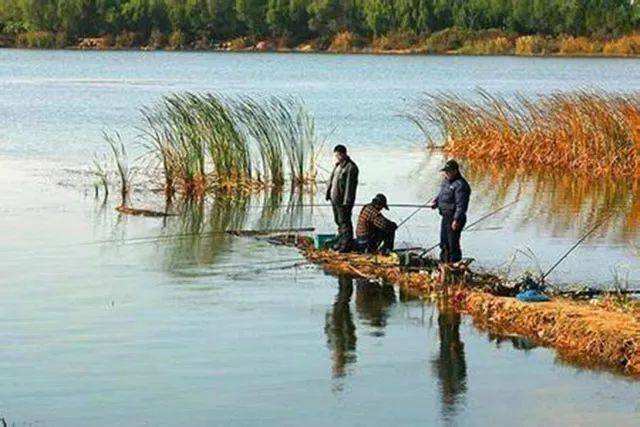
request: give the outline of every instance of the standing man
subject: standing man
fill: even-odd
[[[454,160],[449,160],[441,170],[444,176],[441,186],[439,194],[431,201],[430,205],[433,209],[438,208],[439,212],[442,217],[440,235],[440,261],[446,263],[452,263],[460,261],[462,258],[460,243],[461,232],[466,224],[466,217],[471,191],[469,184],[460,173],[458,163]]]
[[[355,202],[356,192],[358,181],[358,169],[356,165],[347,154],[347,148],[343,145],[338,145],[333,149],[334,154],[335,166],[331,174],[325,200],[331,201],[335,222],[338,227],[338,238],[334,249],[340,252],[347,252],[351,249],[353,241],[352,208]]]

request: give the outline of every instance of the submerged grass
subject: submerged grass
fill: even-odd
[[[267,186],[283,186],[288,180],[295,185],[303,185],[315,182],[315,158],[316,140],[314,120],[301,103],[291,98],[254,98],[246,96],[233,99],[210,93],[203,94],[185,93],[165,97],[160,104],[143,112],[148,127],[145,131],[149,151],[159,161],[165,182],[165,188],[168,194],[178,191],[188,195],[203,195],[207,190],[249,188],[263,188]]]
[[[120,183],[121,208],[127,206],[129,198],[131,187],[132,174],[133,174],[126,148],[119,134],[111,135],[105,133],[104,137],[108,144],[111,152],[113,161],[116,167],[116,170]],[[97,167],[98,173],[105,178],[104,185],[107,186],[105,169]],[[104,191],[108,194],[107,190]]]
[[[528,168],[558,168],[597,177],[615,174],[620,177],[640,177],[640,99],[637,94],[608,93],[594,90],[559,93],[530,98],[519,95],[508,98],[492,95],[480,89],[475,99],[466,99],[450,93],[428,94],[421,99],[415,112],[406,116],[421,129],[432,146],[442,140],[444,150],[450,155],[476,160],[490,161],[509,166]]]

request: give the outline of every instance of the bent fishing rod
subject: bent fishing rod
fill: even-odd
[[[540,279],[540,283],[544,283],[545,279],[549,276],[549,274],[555,270],[571,253],[595,231],[611,219],[616,213],[615,210],[587,231],[584,235],[579,238],[577,242],[568,249],[545,273],[541,275]]]
[[[470,224],[466,225],[463,230],[468,231],[472,228],[486,219],[507,208],[517,203],[520,199],[518,196],[515,200],[496,209],[487,213],[476,220]],[[441,243],[438,243],[424,250],[419,256],[423,256],[430,252],[434,249],[438,247]]]

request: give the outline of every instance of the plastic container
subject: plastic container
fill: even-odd
[[[314,245],[316,249],[325,249],[334,243],[338,235],[334,234],[316,234],[314,240]]]

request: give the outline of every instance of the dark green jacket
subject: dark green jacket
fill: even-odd
[[[358,168],[354,162],[348,157],[345,161],[335,166],[331,174],[326,194],[326,199],[331,201],[333,205],[353,206],[355,202],[357,186],[358,184]],[[333,184],[335,175],[337,174],[337,188],[333,192]],[[334,197],[332,197],[332,193],[334,193]]]

